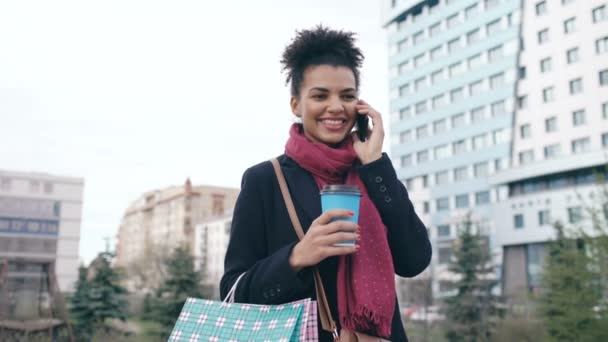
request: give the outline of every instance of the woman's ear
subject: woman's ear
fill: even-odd
[[[292,112],[297,118],[301,117],[300,108],[300,104],[297,98],[298,97],[292,96],[290,100],[290,104]]]

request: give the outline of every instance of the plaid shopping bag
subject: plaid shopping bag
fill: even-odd
[[[318,341],[317,320],[317,305],[315,301],[307,299],[281,305],[262,305],[231,303],[192,298],[188,298],[174,327],[168,341],[182,341],[186,342],[209,341],[257,341],[287,342],[300,341]]]

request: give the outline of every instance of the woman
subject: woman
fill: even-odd
[[[384,133],[381,115],[365,102],[358,99],[360,80],[359,69],[363,59],[362,53],[354,44],[354,34],[318,27],[311,30],[300,31],[283,53],[282,63],[291,87],[291,110],[301,123],[293,124],[283,155],[278,158],[294,201],[299,219],[306,233],[300,242],[290,221],[271,162],[264,162],[248,169],[243,175],[241,192],[235,206],[230,240],[225,260],[225,272],[221,281],[221,294],[223,299],[238,277],[245,272],[237,287],[235,301],[259,304],[279,304],[316,296],[311,268],[317,266],[321,275],[332,313],[337,324],[348,329],[386,338],[392,341],[407,341],[395,293],[394,274],[404,277],[412,277],[422,272],[430,263],[431,247],[425,227],[416,214],[405,187],[399,180],[388,156],[382,152]],[[359,224],[332,220],[353,215],[346,210],[332,210],[321,214],[319,190],[325,184],[357,184],[362,191]],[[352,132],[358,115],[369,115],[374,129],[363,142]],[[356,240],[356,246],[333,246],[337,241]],[[319,329],[320,341],[332,341],[331,334]]]

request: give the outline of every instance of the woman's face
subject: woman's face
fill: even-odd
[[[346,138],[354,126],[356,118],[356,106],[358,99],[355,77],[351,69],[343,66],[319,65],[309,67],[305,70],[303,79],[298,96],[291,99],[292,112],[301,119],[305,136],[314,142],[330,145],[336,145]]]

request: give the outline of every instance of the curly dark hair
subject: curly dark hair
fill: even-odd
[[[287,71],[286,84],[291,82],[291,92],[292,96],[298,96],[306,68],[310,66],[323,65],[342,66],[350,68],[354,73],[357,89],[359,88],[360,80],[359,68],[361,67],[364,57],[360,49],[355,46],[355,34],[352,32],[346,32],[339,30],[333,30],[320,25],[313,29],[296,31],[296,36],[292,41],[285,49],[282,56],[281,63],[283,66],[282,71]]]

